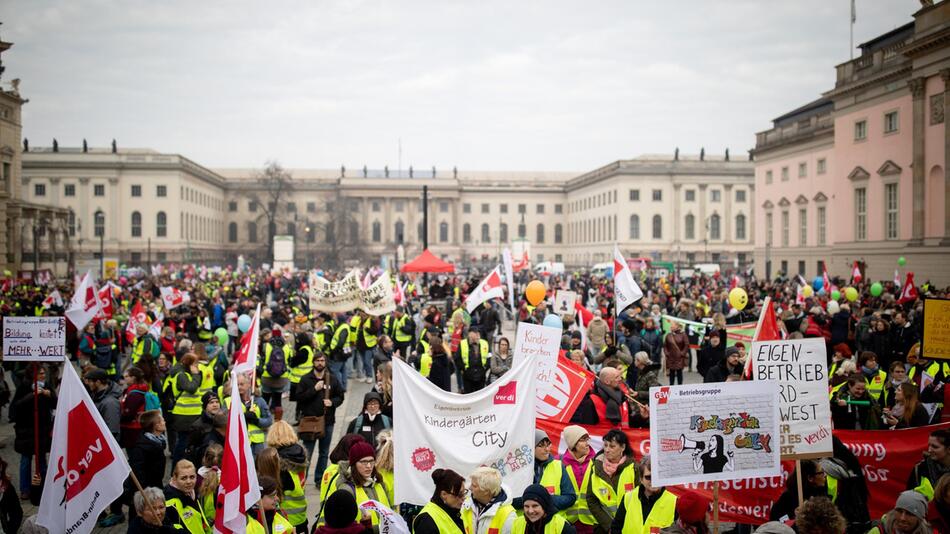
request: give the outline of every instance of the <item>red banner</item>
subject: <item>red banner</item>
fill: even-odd
[[[537,412],[539,417],[543,416],[548,420],[560,423],[566,423],[576,410],[578,405],[583,399],[585,394],[592,386],[595,377],[593,373],[578,366],[566,358],[558,356],[557,361],[557,369],[553,378],[553,384],[550,392],[542,399],[537,399]]]
[[[896,496],[905,489],[908,477],[915,464],[921,460],[931,431],[950,428],[950,423],[900,430],[866,431],[849,431],[837,430],[833,433],[853,452],[862,465],[869,492],[869,510],[871,518],[879,518],[893,508]],[[778,499],[785,487],[785,481],[794,469],[794,462],[784,461],[782,477],[760,478],[720,482],[719,503],[720,520],[750,524],[760,524],[767,521],[772,504]],[[650,447],[648,429],[624,429],[638,458],[649,453]],[[563,429],[567,424],[538,419],[536,424],[549,435],[555,450],[563,453],[559,446]],[[695,492],[712,502],[713,483],[699,483],[669,487],[673,493]],[[592,447],[599,450],[601,446],[601,437],[612,428],[609,424],[584,425],[592,439]]]

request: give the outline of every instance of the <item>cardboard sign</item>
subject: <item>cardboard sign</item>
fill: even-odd
[[[921,343],[921,357],[929,359],[950,359],[950,299],[924,298],[923,333]]]
[[[782,472],[778,439],[780,418],[779,384],[771,380],[653,387],[650,391],[651,426],[650,430],[652,483],[658,487],[676,484],[777,476]]]
[[[561,333],[561,329],[526,323],[519,323],[512,358],[512,365],[516,368],[524,359],[532,359],[535,363],[537,392],[536,403],[537,417],[544,418],[552,416],[555,409],[548,404],[558,405],[558,401],[548,402],[548,397],[555,399],[561,395],[555,392],[556,384],[565,384],[558,377],[558,361]]]
[[[65,357],[65,342],[66,330],[64,317],[3,317],[3,361],[12,361],[62,362]]]
[[[575,303],[577,299],[577,295],[574,291],[558,290],[555,296],[555,300],[553,312],[562,315],[573,315],[575,312]]]
[[[830,406],[828,400],[828,378],[825,343],[823,337],[806,339],[753,342],[751,354],[754,380],[772,380],[778,382],[780,390],[781,441],[780,445],[781,457],[785,459],[819,458],[832,455],[832,431]]]

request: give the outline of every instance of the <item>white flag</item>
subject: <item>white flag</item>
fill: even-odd
[[[503,298],[504,294],[499,267],[497,265],[493,271],[466,297],[466,310],[471,314],[480,304],[493,298]]]
[[[65,313],[66,317],[75,325],[78,331],[82,331],[86,324],[96,316],[101,311],[101,305],[96,287],[93,285],[90,273],[87,272],[79,285],[75,290],[69,307]]]
[[[381,527],[379,532],[385,532],[391,534],[410,534],[409,528],[404,518],[382,503],[375,500],[368,500],[359,505],[360,510],[371,513],[375,513],[380,519]]]
[[[63,301],[61,295],[58,290],[54,289],[49,295],[42,303],[43,308],[47,309],[53,306],[59,307],[63,306]]]
[[[251,325],[247,332],[242,336],[239,349],[234,356],[233,374],[237,374],[247,372],[254,372],[256,369],[259,346],[260,314],[261,305],[259,302],[252,320]]]
[[[503,262],[504,266],[509,299],[509,305],[513,313],[515,312],[515,306],[513,284],[513,261],[510,249],[506,247],[503,252]]]
[[[99,513],[123,493],[123,483],[131,472],[124,453],[108,429],[72,365],[67,362],[59,392],[48,467],[37,519],[37,523],[56,533],[85,534],[94,530]]]
[[[182,291],[173,287],[161,287],[160,290],[162,300],[166,310],[171,310],[183,304],[190,302],[190,297],[187,291]]]
[[[623,310],[643,297],[642,291],[636,283],[629,268],[618,247],[615,244],[614,259],[614,288],[616,305],[615,308],[615,313],[618,317]]]
[[[218,490],[218,501],[221,505],[216,507],[214,532],[224,534],[246,532],[247,518],[245,513],[261,499],[260,488],[251,449],[243,411],[243,405],[238,389],[238,381],[236,375],[231,382],[231,399],[225,445],[221,465],[220,484]]]

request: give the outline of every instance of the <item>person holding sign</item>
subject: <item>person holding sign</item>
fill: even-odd
[[[676,510],[677,496],[667,491],[662,487],[654,487],[651,482],[652,475],[649,455],[644,455],[639,464],[639,487],[626,493],[620,501],[616,514],[610,526],[610,534],[647,534],[672,525],[676,518]]]

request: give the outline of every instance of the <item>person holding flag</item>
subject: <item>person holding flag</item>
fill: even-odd
[[[265,475],[259,478],[261,497],[259,503],[247,513],[247,523],[246,534],[290,534],[296,530],[291,523],[283,514],[279,507],[280,501],[280,493],[277,482],[274,478]]]

